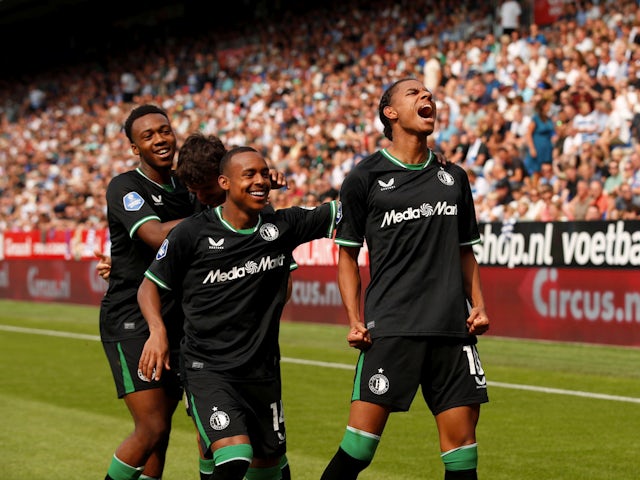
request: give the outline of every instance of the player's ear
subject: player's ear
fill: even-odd
[[[136,144],[135,143],[131,143],[131,149],[132,153],[136,156],[139,156],[140,154],[140,152]]]
[[[218,183],[223,190],[228,191],[230,188],[229,176],[221,175],[218,178]]]
[[[389,105],[388,105],[383,108],[383,113],[388,119],[393,119],[397,118],[397,113],[393,107]]]

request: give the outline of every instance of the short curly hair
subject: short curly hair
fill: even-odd
[[[151,104],[143,104],[133,109],[125,121],[123,127],[124,132],[131,143],[134,143],[132,136],[132,126],[135,121],[136,120],[144,116],[151,114],[160,114],[164,116],[168,120],[170,120],[166,111],[159,107],[155,105]]]
[[[188,136],[179,151],[177,160],[176,175],[186,187],[192,187],[204,184],[219,176],[220,161],[227,151],[226,147],[218,137],[213,135],[205,135],[199,131]]]

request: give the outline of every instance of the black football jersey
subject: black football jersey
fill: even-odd
[[[371,280],[365,292],[364,321],[372,337],[410,335],[467,336],[466,321],[468,310],[463,284],[459,248],[463,245],[470,245],[480,241],[480,237],[469,182],[464,170],[456,164],[439,165],[431,151],[425,164],[413,165],[404,164],[382,149],[360,162],[346,177],[341,188],[340,197],[343,207],[343,217],[337,228],[335,241],[338,245],[359,247],[366,243],[369,254]]]
[[[187,217],[194,212],[196,202],[185,187],[173,177],[171,185],[161,185],[148,178],[139,168],[121,174],[113,178],[108,186],[106,194],[108,211],[107,213],[111,246],[112,265],[108,289],[101,303],[100,330],[102,340],[111,341],[137,336],[148,336],[148,326],[139,309],[137,302],[137,291],[145,272],[157,252],[136,235],[138,228],[146,222],[152,220],[164,222]],[[164,294],[163,299],[163,309],[169,333],[181,336],[182,324],[180,309],[171,296]]]
[[[171,231],[145,275],[162,289],[171,290],[181,297],[185,320],[185,335],[181,349],[185,366],[190,369],[215,371],[233,378],[273,378],[279,358],[278,339],[280,317],[286,301],[287,282],[292,261],[292,252],[299,245],[317,238],[331,237],[340,211],[338,202],[334,201],[311,209],[296,207],[262,212],[256,226],[247,230],[236,230],[224,220],[221,206],[188,218]]]

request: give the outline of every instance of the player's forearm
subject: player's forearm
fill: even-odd
[[[343,304],[346,311],[350,326],[353,326],[358,323],[363,323],[360,313],[361,295],[361,281],[359,269],[357,262],[357,252],[349,251],[341,247],[340,251],[338,265],[338,284]]]
[[[471,247],[463,247],[461,250],[461,262],[465,292],[468,299],[472,307],[483,308],[485,306],[482,292],[479,267],[472,249]]]
[[[160,222],[156,220],[151,220],[141,225],[137,232],[138,237],[153,249],[158,249],[168,234],[176,225],[182,221],[182,219],[175,220],[164,222]]]
[[[137,298],[140,309],[149,327],[150,333],[160,335],[166,336],[166,330],[161,313],[161,301],[158,288],[153,282],[146,278],[144,278],[138,290]]]

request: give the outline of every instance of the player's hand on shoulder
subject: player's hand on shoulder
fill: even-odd
[[[269,169],[269,173],[271,181],[271,189],[279,189],[287,186],[287,183],[285,174],[273,168]]]
[[[440,165],[445,166],[448,164],[452,163],[448,161],[443,153],[438,151],[434,151],[434,153],[436,160]]]

